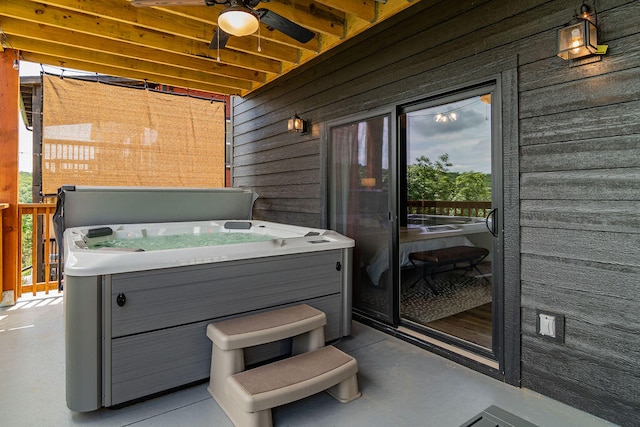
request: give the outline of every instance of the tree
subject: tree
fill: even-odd
[[[19,203],[32,203],[32,174],[28,172],[19,172],[19,179],[18,183],[19,187]]]
[[[457,201],[491,201],[491,195],[490,186],[487,186],[486,178],[487,174],[472,171],[460,173],[455,180],[455,193],[452,200]]]
[[[21,264],[23,269],[30,265],[31,265],[32,253],[32,232],[33,228],[32,219],[32,215],[22,217],[22,252],[23,254]],[[32,203],[32,174],[28,172],[19,172],[19,203]]]
[[[470,171],[466,172],[452,172],[448,169],[454,164],[449,161],[449,155],[445,153],[438,157],[435,162],[424,156],[418,157],[415,164],[407,165],[407,194],[408,200],[430,200],[453,201],[491,201],[491,175],[479,172]]]
[[[455,181],[448,169],[453,164],[449,162],[449,155],[446,153],[439,156],[437,160],[433,163],[427,156],[421,156],[416,159],[416,163],[407,166],[407,187],[409,200],[451,200],[454,193],[455,185]]]

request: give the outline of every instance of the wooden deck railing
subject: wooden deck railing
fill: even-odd
[[[4,278],[3,271],[4,262],[3,255],[3,236],[0,236],[0,291],[4,290],[3,283]],[[2,233],[4,229],[3,224],[3,216],[4,210],[9,208],[10,205],[7,203],[0,203],[0,233]]]
[[[31,236],[24,236],[31,241],[31,283],[22,283],[22,277],[19,278],[17,297],[19,297],[24,293],[30,292],[34,295],[43,291],[47,294],[51,291],[59,292],[58,287],[58,248],[53,229],[52,217],[56,207],[55,203],[43,203],[41,204],[19,204],[18,213],[20,220],[20,230],[22,230],[25,216],[31,216],[32,226]],[[20,233],[20,255],[18,259],[18,271],[22,271],[22,260],[24,256],[24,243],[22,239],[22,233]]]
[[[407,214],[438,215],[454,216],[477,217],[486,217],[491,210],[491,201],[443,201],[421,200],[409,200],[408,205]]]

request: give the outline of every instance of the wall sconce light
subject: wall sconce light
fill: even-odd
[[[290,132],[305,133],[307,132],[307,121],[302,119],[296,114],[295,115],[291,117],[288,121],[288,131]]]
[[[570,24],[558,30],[557,36],[558,44],[557,56],[565,60],[571,60],[581,58],[592,55],[603,55],[607,51],[608,45],[597,45],[597,25],[590,20],[590,10],[589,6],[583,3],[580,9],[580,16],[576,17],[579,22]],[[597,18],[594,10],[593,16],[597,24]]]

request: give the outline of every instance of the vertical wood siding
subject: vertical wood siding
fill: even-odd
[[[514,2],[509,0],[452,2],[423,0],[391,20],[244,99],[234,99],[234,145],[233,166],[234,186],[250,186],[260,194],[253,214],[257,218],[311,226],[324,226],[324,157],[320,131],[324,122],[382,107],[396,105],[502,75],[517,90],[515,110],[502,111],[507,131],[503,136],[505,151],[505,206],[518,213],[516,221],[506,222],[511,240],[505,246],[507,259],[516,252],[517,265],[507,263],[506,292],[521,292],[521,316],[507,317],[508,322],[518,322],[521,329],[521,385],[622,425],[634,425],[640,413],[640,309],[640,55],[640,2],[629,0],[598,0],[600,42],[609,45],[609,52],[598,62],[573,68],[555,55],[556,30],[570,20],[580,2],[567,0]],[[536,309],[565,314],[565,343],[543,340],[535,334]],[[286,120],[295,113],[311,121],[311,132],[306,135],[286,133]]]

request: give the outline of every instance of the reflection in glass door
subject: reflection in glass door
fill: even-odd
[[[462,95],[414,105],[404,108],[400,117],[400,141],[402,153],[401,180],[401,208],[399,236],[400,292],[400,315],[402,323],[422,331],[437,331],[439,336],[450,337],[493,352],[493,270],[495,238],[492,234],[492,136],[491,87]]]
[[[392,322],[395,296],[391,271],[392,254],[391,245],[392,229],[389,188],[390,184],[389,137],[389,115],[375,117],[329,126],[329,226],[340,233],[352,238],[356,241],[354,252],[353,304],[354,308],[388,323]]]

